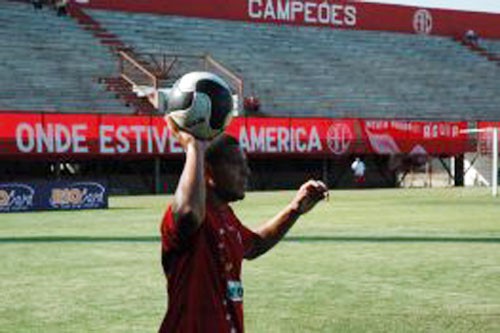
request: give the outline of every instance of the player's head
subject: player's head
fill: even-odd
[[[207,186],[214,191],[217,196],[224,201],[229,202],[240,200],[244,198],[246,185],[250,171],[245,154],[241,149],[237,140],[233,137],[226,134],[222,134],[211,142],[205,153],[205,159],[207,167],[206,175],[207,179]]]

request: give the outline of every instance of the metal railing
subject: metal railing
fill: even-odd
[[[158,89],[164,88],[168,88],[180,77],[187,72],[201,70],[212,72],[220,76],[229,84],[233,91],[237,96],[237,108],[241,110],[244,92],[243,79],[209,54],[197,55],[167,53],[155,54],[150,53],[134,54],[124,51],[120,51],[118,64],[120,76],[134,87],[138,88],[143,87],[147,87],[152,91],[149,93],[145,91],[145,95],[148,99],[157,109],[161,107],[161,94],[158,94]]]

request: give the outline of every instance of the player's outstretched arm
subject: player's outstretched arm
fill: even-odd
[[[258,228],[255,232],[259,237],[255,241],[251,251],[244,256],[248,259],[253,259],[265,253],[280,241],[297,220],[302,215],[308,212],[321,200],[328,198],[328,188],[323,182],[315,180],[310,180],[302,185],[291,202],[273,218]]]
[[[180,224],[178,225],[184,239],[197,230],[205,218],[205,210],[206,188],[204,174],[204,155],[208,142],[197,140],[190,134],[180,130],[174,122],[166,115],[165,120],[172,134],[179,142],[186,154],[186,158],[183,170],[177,188],[175,192],[174,201],[172,206],[175,222]]]

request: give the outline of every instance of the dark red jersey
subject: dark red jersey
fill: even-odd
[[[206,212],[206,218],[199,229],[187,239],[182,239],[182,232],[179,232],[179,226],[175,223],[171,207],[167,210],[161,226],[163,267],[168,281],[168,310],[159,332],[182,333],[202,332],[206,333],[243,332],[243,289],[241,281],[241,265],[245,253],[250,250],[256,235],[241,224],[229,206],[215,208],[207,205]]]

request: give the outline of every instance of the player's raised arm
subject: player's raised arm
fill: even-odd
[[[175,123],[167,115],[165,119],[171,132],[183,148],[186,154],[186,158],[184,166],[175,194],[172,206],[175,222],[179,224],[179,229],[185,238],[197,230],[205,218],[206,187],[204,175],[205,170],[204,157],[205,152],[208,142],[195,139],[194,136],[184,131],[180,131]]]
[[[253,259],[263,254],[269,250],[280,241],[301,215],[305,214],[309,211],[321,200],[328,198],[328,188],[323,182],[315,180],[310,180],[302,185],[291,202],[273,218],[255,230],[255,233],[259,236],[254,242],[253,249],[246,256],[247,259]]]

